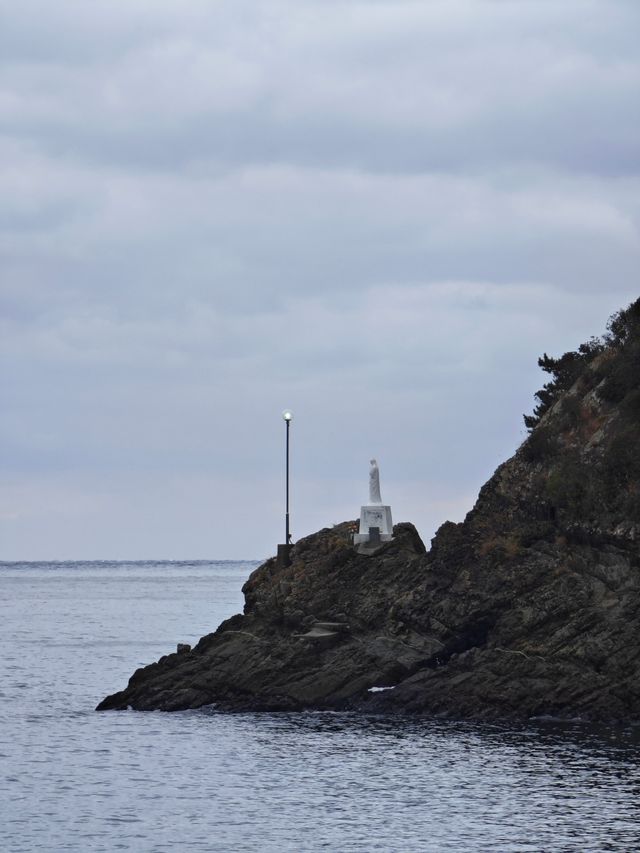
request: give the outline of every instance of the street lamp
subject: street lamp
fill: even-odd
[[[284,410],[282,416],[286,424],[286,518],[286,527],[285,542],[286,546],[289,546],[291,542],[291,537],[289,525],[289,456],[290,434],[290,425],[293,418],[293,413],[289,410]]]
[[[291,536],[289,526],[289,455],[290,433],[290,424],[293,418],[293,413],[289,410],[284,410],[282,416],[286,424],[286,522],[285,543],[278,545],[277,562],[278,568],[287,568],[291,563],[290,551],[292,547],[291,542]]]

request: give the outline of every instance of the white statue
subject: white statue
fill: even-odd
[[[371,466],[369,476],[369,504],[382,504],[381,498],[379,475],[379,471],[376,459],[371,459],[370,462]]]
[[[381,497],[378,465],[376,459],[371,459],[369,477],[369,502],[361,507],[360,520],[358,532],[353,534],[353,541],[355,546],[371,546],[374,550],[366,553],[373,553],[381,543],[390,541],[393,537],[393,528],[391,506],[383,505]]]

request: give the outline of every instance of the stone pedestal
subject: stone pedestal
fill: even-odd
[[[390,541],[392,538],[393,526],[390,506],[381,504],[369,504],[361,507],[361,511],[359,527],[359,532],[354,535],[354,545],[369,543],[372,539],[371,530],[377,528],[378,533],[373,532],[374,541],[379,542]]]

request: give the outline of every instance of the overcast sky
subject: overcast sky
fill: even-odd
[[[379,460],[382,494],[396,521],[413,520],[426,542],[445,519],[462,520],[487,477],[525,438],[522,417],[545,378],[535,363],[542,352],[558,354],[603,331],[609,315],[639,295],[640,5],[636,0],[268,0],[23,0],[0,2],[0,116],[1,426],[0,559],[265,558],[284,540],[284,407],[293,409],[291,510],[293,539],[358,515],[367,496],[369,458]]]

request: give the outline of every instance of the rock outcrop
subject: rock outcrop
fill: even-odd
[[[358,555],[350,542],[351,521],[319,532],[295,544],[290,567],[283,568],[272,558],[257,569],[244,586],[245,612],[228,620],[189,651],[172,654],[134,673],[126,689],[104,699],[97,709],[177,710],[214,704],[222,710],[335,708],[490,717],[555,715],[599,719],[640,719],[640,300],[612,320],[606,342],[594,342],[544,367],[557,378],[542,389],[532,434],[512,458],[497,469],[463,523],[445,523],[438,531],[428,553],[411,523],[395,525],[393,538],[371,556]]]

